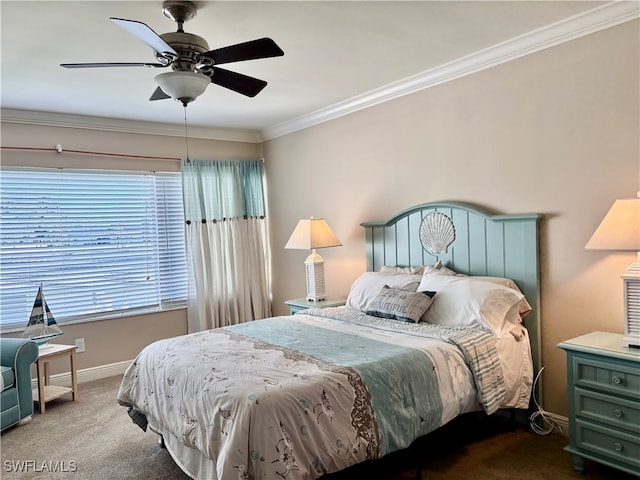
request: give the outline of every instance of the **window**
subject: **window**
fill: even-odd
[[[46,300],[58,323],[151,311],[186,305],[187,288],[181,179],[179,173],[122,172],[16,169],[11,168],[0,171],[0,325],[3,331],[21,329],[26,325],[38,288],[41,283]]]

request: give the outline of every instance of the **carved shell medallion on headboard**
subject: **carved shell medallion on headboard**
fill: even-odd
[[[452,220],[446,215],[440,212],[432,212],[425,216],[421,223],[420,230],[420,239],[423,246],[430,254],[435,255],[443,254],[447,253],[448,246],[452,244],[455,239],[455,228]]]

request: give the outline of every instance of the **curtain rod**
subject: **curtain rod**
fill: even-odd
[[[174,157],[168,157],[152,156],[128,154],[101,152],[80,150],[66,149],[63,150],[62,146],[58,144],[54,147],[49,148],[41,147],[4,146],[0,146],[0,149],[5,150],[30,151],[44,152],[69,153],[90,155],[99,156],[108,156],[124,158],[132,158],[169,161],[180,161],[182,158]]]

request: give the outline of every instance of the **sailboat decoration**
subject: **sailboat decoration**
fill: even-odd
[[[45,345],[50,338],[64,334],[58,326],[47,304],[43,294],[42,283],[38,290],[30,316],[29,321],[23,333],[23,337],[27,337],[35,342],[40,346]]]

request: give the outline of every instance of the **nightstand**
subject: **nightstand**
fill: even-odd
[[[567,354],[568,399],[569,403],[569,444],[565,449],[573,455],[573,467],[578,473],[583,471],[587,458],[640,477],[640,349],[622,347],[622,335],[602,332],[593,332],[558,344]]]
[[[329,297],[325,300],[319,301],[312,301],[302,298],[287,300],[284,303],[290,306],[290,314],[292,315],[300,311],[312,308],[322,308],[342,306],[346,304],[346,299]]]

